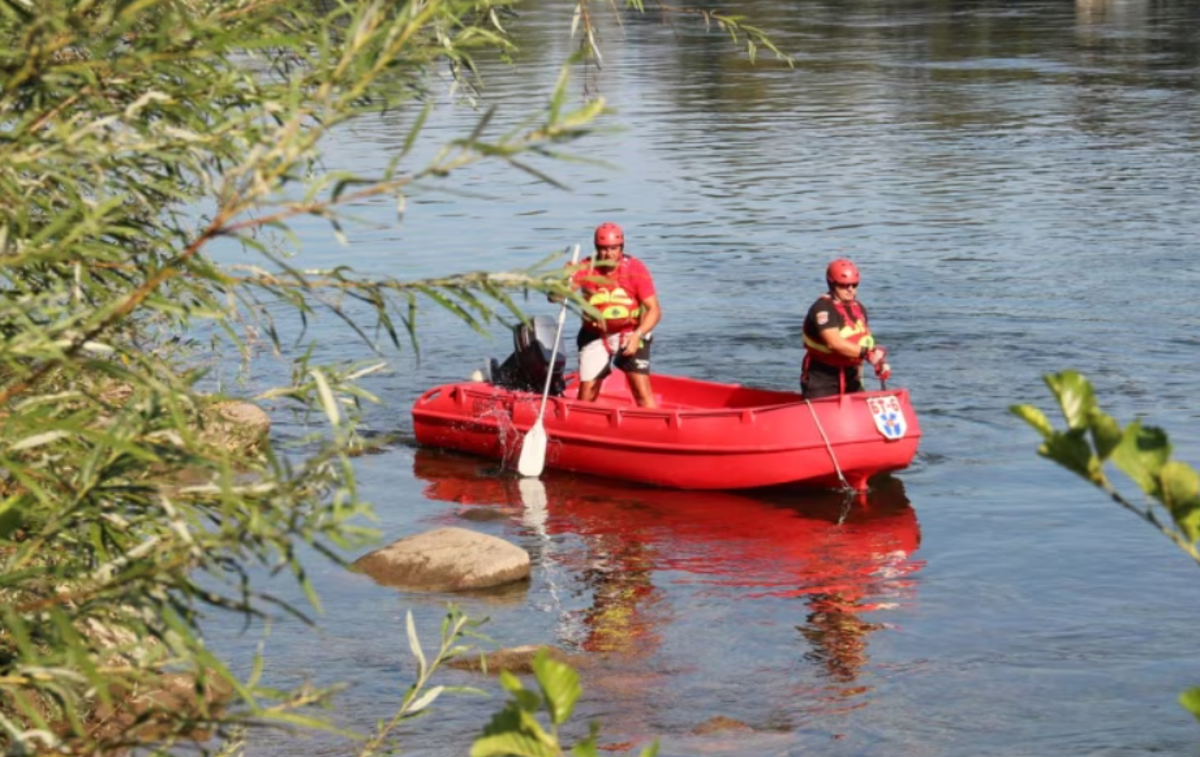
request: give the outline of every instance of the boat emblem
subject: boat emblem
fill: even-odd
[[[887,396],[866,398],[866,400],[876,426],[880,433],[888,440],[896,440],[905,436],[907,429],[907,423],[903,410],[897,397],[891,395]]]

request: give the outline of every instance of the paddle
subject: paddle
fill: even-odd
[[[518,464],[518,471],[521,476],[535,478],[541,475],[544,468],[546,451],[548,439],[543,424],[543,419],[554,371],[553,370],[565,320],[567,306],[564,298],[559,312],[555,339],[552,349],[540,406],[536,421],[524,438]],[[571,263],[572,267],[579,261],[580,245],[574,245]]]

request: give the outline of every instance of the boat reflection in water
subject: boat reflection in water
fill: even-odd
[[[804,657],[812,675],[848,695],[867,657],[867,637],[884,625],[864,619],[872,611],[902,602],[913,593],[913,573],[923,564],[913,558],[921,540],[916,518],[898,478],[875,479],[871,493],[847,496],[840,492],[786,489],[734,493],[656,489],[547,470],[540,482],[524,482],[498,470],[495,463],[436,450],[417,449],[414,468],[428,498],[502,512],[521,525],[537,571],[559,569],[583,591],[564,591],[563,595],[590,595],[591,605],[568,611],[572,621],[560,626],[558,643],[580,650],[637,660],[655,652],[671,624],[706,624],[702,614],[756,620],[756,611],[729,605],[750,600],[776,603],[809,648]],[[792,601],[804,601],[803,613],[797,613]]]

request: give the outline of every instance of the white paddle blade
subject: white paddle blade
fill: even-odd
[[[540,416],[524,438],[518,464],[518,473],[524,477],[539,477],[544,469],[546,451],[548,439]]]

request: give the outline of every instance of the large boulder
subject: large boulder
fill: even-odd
[[[354,567],[370,576],[379,584],[432,591],[463,591],[484,589],[527,579],[531,571],[529,554],[523,549],[502,539],[456,527],[446,527],[402,539],[361,557],[353,563]]]
[[[232,452],[251,452],[257,449],[259,445],[269,432],[271,423],[268,414],[260,407],[250,402],[230,400],[216,402],[205,409],[204,437],[211,443]]]

